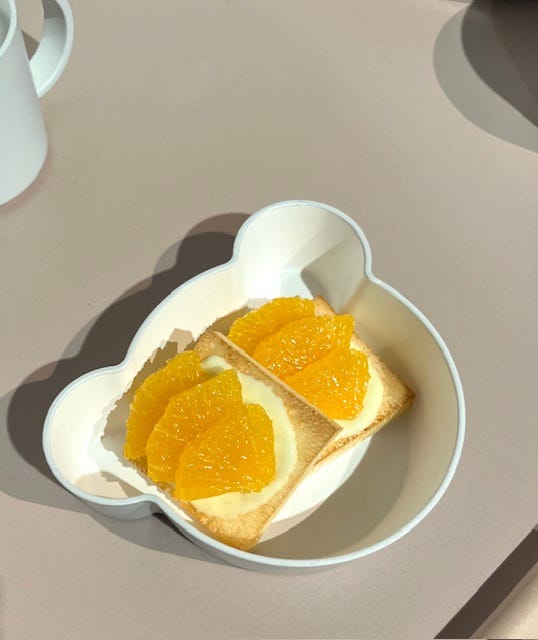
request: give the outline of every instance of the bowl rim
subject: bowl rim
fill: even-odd
[[[283,201],[267,205],[251,215],[241,226],[234,240],[232,257],[227,262],[202,272],[175,288],[153,309],[140,326],[132,340],[122,361],[115,365],[100,368],[86,373],[72,381],[56,396],[47,413],[43,426],[42,443],[46,461],[57,480],[72,493],[84,502],[105,507],[133,506],[150,503],[156,505],[178,529],[192,541],[214,550],[222,557],[231,557],[239,563],[250,565],[256,564],[277,568],[320,568],[338,565],[367,556],[397,541],[421,522],[432,510],[444,494],[453,478],[461,456],[465,436],[466,416],[463,388],[455,363],[449,350],[439,333],[425,315],[397,290],[375,276],[372,271],[372,256],[370,246],[362,229],[352,218],[335,207],[315,201],[301,199]],[[211,274],[230,268],[238,262],[243,238],[253,223],[260,218],[278,209],[303,206],[322,209],[345,221],[357,235],[364,251],[364,275],[369,281],[385,290],[402,304],[423,324],[438,346],[449,370],[456,396],[457,410],[457,429],[453,452],[444,477],[437,489],[425,505],[412,519],[391,535],[376,543],[357,550],[333,556],[301,559],[267,556],[234,548],[219,541],[206,534],[187,521],[180,521],[177,516],[159,496],[146,494],[125,498],[108,498],[93,495],[81,490],[62,474],[54,459],[50,439],[50,432],[58,406],[74,387],[95,377],[119,373],[127,367],[132,354],[149,324],[166,304],[168,300],[182,289]]]

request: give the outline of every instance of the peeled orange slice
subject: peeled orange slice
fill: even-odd
[[[256,346],[265,338],[275,333],[288,323],[303,317],[314,316],[314,301],[310,299],[303,299],[296,297],[282,297],[274,299],[260,307],[235,320],[228,333],[228,338],[247,353],[252,355]]]
[[[370,376],[367,357],[360,351],[347,348],[340,348],[332,351],[325,357],[312,363],[302,370],[286,378],[286,383],[320,410],[328,417],[332,419],[349,420],[356,418],[362,410]]]
[[[175,396],[170,400],[163,415],[149,436],[146,447],[148,476],[155,482],[173,483],[180,454],[188,443],[209,428],[222,420],[234,419],[243,412],[243,407],[240,383],[236,371],[232,369],[228,369],[205,382],[199,384],[186,391]]]
[[[131,461],[145,456],[145,447],[152,430],[162,416],[171,397],[189,388],[206,379],[206,375],[201,368],[198,354],[193,351],[187,351],[176,356],[168,362],[166,366],[147,377],[135,392],[126,426],[127,431],[124,452],[125,457]]]
[[[354,330],[354,318],[350,315],[340,315],[336,316],[318,316],[302,318],[288,323],[278,332],[262,340],[255,349],[253,354],[253,358],[278,377],[284,379],[303,369],[309,364],[326,356],[332,350],[337,348],[348,347]]]
[[[179,463],[175,478],[175,496],[182,500],[193,500],[221,495],[232,492],[259,492],[272,481],[275,473],[274,439],[272,423],[266,412],[260,405],[249,404],[242,407],[241,411],[225,417],[187,444],[179,458]]]

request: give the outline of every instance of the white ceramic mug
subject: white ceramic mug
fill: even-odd
[[[15,0],[0,0],[0,206],[24,191],[35,179],[44,163],[47,151],[47,136],[38,99],[53,86],[60,76],[70,55],[73,39],[73,20],[71,10],[67,0],[43,0],[44,24],[41,40],[31,60],[28,59],[18,21]]]

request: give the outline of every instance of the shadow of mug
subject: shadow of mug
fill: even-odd
[[[538,61],[538,3],[530,0],[477,0],[452,17],[441,30],[435,44],[433,55],[434,68],[438,81],[446,96],[465,117],[482,129],[500,138],[533,151],[538,151],[538,75],[536,68]]]

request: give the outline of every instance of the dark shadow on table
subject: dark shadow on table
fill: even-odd
[[[58,508],[88,513],[110,530],[130,541],[166,552],[217,562],[178,534],[165,518],[148,518],[137,521],[120,521],[99,514],[79,501],[56,482],[46,462],[42,448],[42,429],[46,414],[53,400],[66,385],[86,372],[105,366],[116,364],[122,360],[139,326],[160,301],[183,282],[212,267],[225,263],[231,258],[235,236],[240,226],[247,218],[247,214],[229,213],[209,218],[193,228],[182,241],[171,246],[159,259],[152,277],[135,285],[97,317],[89,322],[68,344],[60,360],[48,364],[31,373],[18,388],[0,399],[0,411],[7,416],[7,433],[0,431],[0,489],[15,498]]]
[[[463,115],[480,128],[502,139],[533,151],[538,151],[538,74],[536,70],[538,58],[538,2],[531,0],[475,0],[469,6],[456,14],[442,29],[436,41],[433,54],[434,69],[438,80],[446,96]]]
[[[538,562],[538,524],[508,556],[465,604],[437,635],[435,639],[466,638],[482,637],[479,633],[482,629],[483,623],[490,618],[503,603],[525,578]]]

